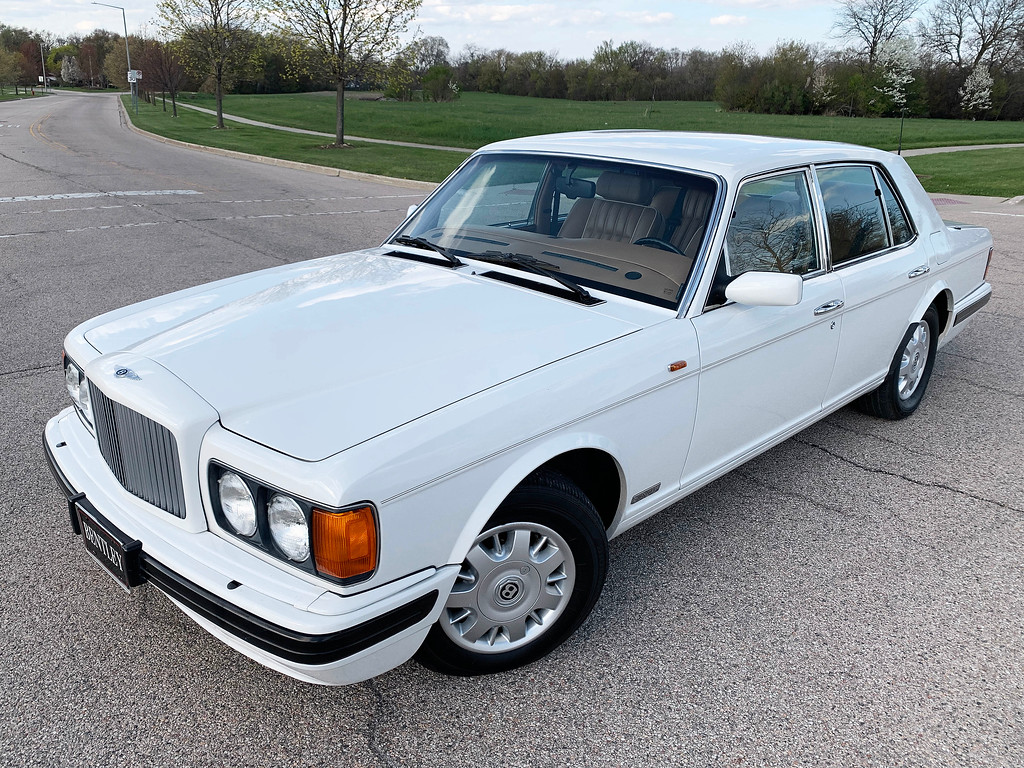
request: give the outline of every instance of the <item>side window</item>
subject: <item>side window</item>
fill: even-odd
[[[913,230],[887,179],[879,173],[882,183],[882,197],[888,217],[893,238],[893,245],[899,245],[907,242],[913,238]]]
[[[867,166],[839,166],[819,169],[817,174],[821,190],[830,240],[833,265],[838,265],[885,248],[889,245],[881,199],[876,185],[873,170]]]
[[[763,271],[782,272],[802,275],[819,269],[819,258],[806,175],[801,171],[787,173],[745,183],[739,190],[734,210],[727,234],[722,266],[728,279],[748,271]]]

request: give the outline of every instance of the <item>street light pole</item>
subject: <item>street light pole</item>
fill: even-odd
[[[126,59],[129,72],[132,71],[129,48],[125,9],[123,7],[100,2],[94,0],[91,4],[114,8],[122,11],[124,29],[126,52]],[[138,113],[137,83],[133,81],[129,82],[132,98],[132,103],[136,116]]]

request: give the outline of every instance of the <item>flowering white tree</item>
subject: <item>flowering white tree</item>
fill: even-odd
[[[958,92],[961,99],[961,106],[966,114],[973,116],[983,113],[991,108],[991,101],[993,81],[987,67],[980,65],[973,69]]]
[[[875,87],[876,91],[887,97],[895,109],[902,109],[906,103],[908,86],[914,82],[913,70],[918,61],[917,51],[913,39],[906,37],[896,37],[882,44],[879,48],[877,58],[883,85]]]
[[[85,77],[76,57],[68,55],[64,57],[61,66],[61,81],[67,85],[79,85]]]

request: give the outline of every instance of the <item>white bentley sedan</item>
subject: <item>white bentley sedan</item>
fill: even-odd
[[[536,660],[570,637],[597,602],[606,576],[608,540],[849,402],[886,420],[908,417],[924,396],[936,354],[991,297],[985,274],[992,250],[987,229],[944,224],[905,161],[889,153],[848,145],[744,136],[646,132],[593,132],[512,140],[480,149],[413,211],[384,245],[220,281],[111,312],[73,329],[65,343],[64,373],[72,404],[45,426],[45,450],[68,500],[71,525],[95,560],[127,591],[150,582],[210,633],[261,663],[307,682],[344,685],[376,675],[412,658],[451,674],[494,673]]]

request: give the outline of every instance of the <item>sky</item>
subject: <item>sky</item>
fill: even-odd
[[[636,5],[620,0],[524,0],[517,4],[474,2],[470,0],[424,0],[411,32],[444,37],[455,55],[468,44],[485,49],[503,48],[513,51],[544,51],[563,59],[589,58],[601,42],[645,41],[658,48],[718,50],[744,40],[763,54],[781,39],[839,44],[831,35],[836,5],[834,0],[724,0],[701,2],[694,0],[646,0]],[[86,0],[4,0],[0,6],[0,23],[62,35],[85,34],[99,27],[120,33],[124,29],[120,10],[91,4]],[[111,5],[124,5],[130,35],[152,27],[157,0],[112,0]]]

